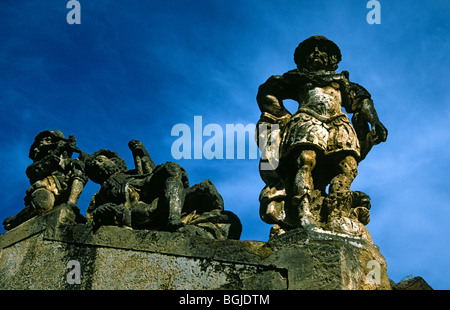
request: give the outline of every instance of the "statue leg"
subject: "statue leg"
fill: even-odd
[[[357,163],[356,159],[352,156],[348,156],[339,162],[338,167],[339,171],[337,175],[331,180],[329,194],[335,194],[350,191],[351,184],[357,175]]]
[[[69,204],[76,205],[79,197],[80,197],[85,185],[85,183],[82,179],[78,178],[75,178],[72,183],[71,189],[67,203]]]
[[[177,164],[172,162],[168,162],[161,167],[162,171],[160,171],[164,180],[163,186],[162,191],[163,189],[163,199],[164,203],[168,209],[168,220],[167,224],[169,230],[175,230],[184,225],[181,221],[181,217],[182,209],[184,204],[185,196],[185,188],[184,188],[182,171],[181,167]]]
[[[338,164],[339,172],[330,182],[330,190],[328,198],[330,203],[331,208],[329,208],[330,216],[334,217],[333,213],[340,217],[344,216],[346,217],[355,218],[364,225],[368,224],[370,220],[370,198],[367,194],[357,191],[351,191],[350,188],[351,184],[357,175],[357,160],[352,156],[347,156]]]
[[[39,188],[34,191],[27,197],[28,205],[16,215],[8,218],[2,223],[7,231],[34,217],[52,209],[55,202],[55,198],[54,194],[50,191],[44,188]]]
[[[302,218],[307,217],[311,218],[310,205],[311,194],[314,189],[314,185],[313,181],[312,172],[315,167],[316,163],[316,154],[314,150],[302,150],[296,160],[296,167],[297,171],[294,179],[294,183],[292,203],[293,207],[297,208],[298,224]]]

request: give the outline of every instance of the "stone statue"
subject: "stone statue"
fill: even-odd
[[[257,102],[262,113],[257,126],[257,139],[263,155],[260,166],[260,174],[266,185],[260,196],[260,213],[263,220],[274,225],[273,232],[280,233],[298,227],[312,226],[354,234],[366,234],[364,227],[369,221],[370,197],[364,193],[350,190],[350,186],[357,174],[358,163],[363,160],[373,145],[386,141],[388,132],[379,119],[369,92],[361,86],[349,81],[349,73],[345,71],[339,73],[335,72],[341,59],[341,52],[337,45],[323,36],[313,36],[300,43],[293,54],[297,68],[281,75],[272,76],[258,89]],[[283,104],[284,99],[291,99],[298,102],[298,110],[292,115]],[[353,114],[351,123],[347,115],[342,108],[348,113]]]
[[[116,225],[136,229],[141,229],[171,231],[188,231],[211,238],[220,239],[239,239],[241,231],[240,221],[234,214],[223,210],[223,200],[212,183],[208,180],[190,187],[186,171],[176,163],[169,162],[156,166],[142,143],[133,139],[128,145],[132,152],[135,164],[135,170],[128,170],[125,161],[115,152],[103,149],[92,154],[86,162],[86,173],[93,182],[101,184],[101,188],[93,197],[87,211],[87,221],[92,223],[96,226],[105,225]]]
[[[76,159],[72,159],[73,152],[83,154],[76,145],[75,137],[70,135],[68,140],[60,131],[54,131],[46,130],[37,135],[30,149],[29,158],[34,161],[26,168],[26,174],[30,181],[31,187],[27,189],[25,199],[25,208],[16,215],[5,219],[3,223],[5,229],[9,230],[19,225],[29,219],[33,217],[44,213],[63,203],[75,206],[79,198],[88,179],[84,172],[84,159],[82,154]]]

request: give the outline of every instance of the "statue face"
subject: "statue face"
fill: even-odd
[[[92,165],[93,165],[92,169],[89,169],[89,178],[96,183],[101,184],[114,174],[120,171],[119,167],[114,160],[103,155],[99,155],[94,158]]]
[[[47,136],[42,138],[33,150],[33,154],[32,156],[34,161],[39,160],[43,158],[47,155],[51,153],[55,148],[55,146],[54,142],[50,136]]]
[[[309,68],[315,71],[327,70],[329,63],[329,57],[327,53],[319,47],[317,45],[308,57],[307,62]]]

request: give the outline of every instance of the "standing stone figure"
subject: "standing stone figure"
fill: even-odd
[[[268,223],[275,224],[274,228],[282,232],[296,227],[317,226],[334,226],[345,230],[343,222],[351,225],[367,224],[369,219],[370,197],[363,193],[350,191],[350,186],[357,174],[358,163],[363,160],[373,145],[386,141],[388,131],[380,121],[368,91],[360,85],[349,81],[349,73],[345,71],[341,73],[335,72],[341,59],[341,53],[337,45],[323,36],[313,36],[300,43],[295,51],[294,58],[297,68],[282,75],[271,76],[258,90],[257,102],[262,113],[258,125],[257,139],[268,141],[261,150],[270,156],[262,161],[260,167],[260,174],[266,185],[260,196],[262,219]],[[292,115],[283,104],[284,99],[291,99],[298,102],[298,110]],[[263,168],[264,161],[272,162],[272,169]],[[351,123],[343,108],[349,113],[353,114]]]
[[[25,199],[25,208],[16,215],[5,219],[3,223],[5,229],[9,230],[15,227],[33,217],[44,213],[63,203],[75,206],[88,180],[84,172],[83,154],[76,159],[71,159],[74,152],[82,154],[80,150],[76,145],[75,137],[70,135],[68,140],[60,131],[54,131],[46,130],[37,135],[30,149],[29,158],[34,161],[26,168],[26,174],[30,181],[31,187],[27,189]]]

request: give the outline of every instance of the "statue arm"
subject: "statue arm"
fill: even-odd
[[[135,167],[139,175],[140,174],[145,174],[152,173],[156,165],[154,163],[144,145],[139,141],[133,139],[129,142],[128,146],[132,152],[135,164]]]
[[[282,117],[292,114],[283,106],[283,100],[288,98],[287,94],[288,86],[284,77],[285,76],[274,75],[269,78],[266,82],[259,87],[257,97],[257,102],[260,109],[262,113],[268,113],[276,117]]]
[[[373,101],[370,99],[364,99],[362,102],[360,112],[367,120],[371,125],[372,131],[371,129],[372,135],[371,139],[374,144],[378,144],[382,142],[385,142],[387,138],[388,132],[384,125],[382,124],[374,107]]]
[[[361,144],[361,160],[364,159],[368,152],[371,150],[372,146],[386,141],[388,133],[388,131],[384,125],[380,121],[369,92],[363,87],[358,84],[349,82],[349,101],[346,107],[347,112],[353,113],[352,122]]]
[[[351,96],[354,102],[352,106],[354,107],[356,113],[358,113],[361,118],[371,125],[371,141],[374,145],[386,141],[388,132],[384,125],[380,121],[369,92],[363,87],[355,83],[351,83],[352,85]]]

